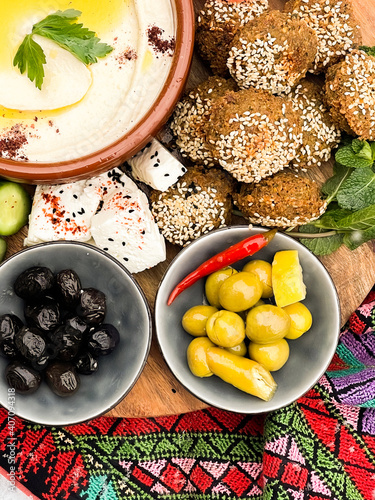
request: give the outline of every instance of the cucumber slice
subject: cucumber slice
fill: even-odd
[[[7,244],[5,240],[2,238],[0,238],[0,262],[4,259],[6,252],[7,248]]]
[[[28,222],[28,218],[31,208],[31,198],[22,185],[12,182],[5,181],[0,183],[0,235],[8,236],[16,233]]]

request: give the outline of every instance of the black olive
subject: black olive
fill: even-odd
[[[75,362],[75,366],[76,366],[78,372],[87,375],[89,375],[97,371],[98,367],[98,361],[93,356],[90,352],[85,352],[80,355],[79,356]]]
[[[81,332],[72,330],[67,330],[66,326],[63,325],[58,328],[51,334],[49,336],[52,342],[56,346],[57,354],[57,358],[58,358],[64,361],[69,361],[73,359],[78,353],[82,345],[82,341],[83,335]]]
[[[21,298],[30,301],[36,301],[42,297],[54,287],[55,279],[53,272],[48,267],[42,267],[36,266],[27,269],[16,278],[14,285],[14,292]]]
[[[31,368],[24,365],[18,361],[12,361],[6,368],[5,372],[5,376],[9,386],[15,389],[16,392],[23,394],[30,394],[35,392],[39,387],[41,383],[42,379],[41,375],[37,372]]]
[[[104,293],[94,288],[88,288],[82,290],[80,301],[80,308],[79,312],[81,316],[85,319],[85,321],[91,325],[94,324],[98,324],[102,323],[105,317],[106,311],[106,297]]]
[[[5,314],[0,317],[0,353],[6,357],[12,359],[17,356],[17,351],[16,347],[14,343],[14,337],[15,335],[23,325],[22,320],[15,315],[11,314]]]
[[[24,326],[15,334],[15,345],[19,352],[22,357],[31,362],[38,361],[46,355],[46,342],[44,338],[38,330]]]
[[[66,269],[59,272],[56,276],[56,289],[60,299],[63,305],[68,308],[72,308],[76,307],[79,303],[80,299],[81,288],[81,282],[79,277],[75,271],[70,269]]]
[[[88,340],[88,350],[95,356],[106,355],[112,352],[116,347],[119,343],[120,337],[118,330],[114,326],[110,324],[103,324],[94,328],[90,333]]]
[[[80,379],[77,373],[75,368],[72,364],[68,363],[59,362],[53,361],[48,367],[46,371],[46,379],[48,384],[54,393],[61,397],[65,397],[74,394],[78,389],[80,385]]]
[[[83,319],[76,315],[72,316],[68,316],[65,321],[64,323],[66,331],[69,332],[76,334],[80,334],[82,338],[87,334],[90,328],[90,327]]]
[[[45,333],[54,330],[60,323],[60,307],[54,298],[46,297],[39,304],[31,303],[25,304],[24,310],[24,314],[26,322],[29,326],[37,328]]]

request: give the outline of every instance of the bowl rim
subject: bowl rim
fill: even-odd
[[[160,290],[171,267],[176,264],[181,255],[188,251],[192,244],[196,242],[207,238],[214,234],[227,232],[236,229],[243,229],[247,228],[262,233],[270,229],[254,225],[250,228],[247,224],[240,225],[236,225],[222,227],[211,231],[201,236],[182,249],[171,261],[165,271],[160,281],[155,298],[154,315],[156,337],[159,350],[168,368],[180,384],[192,395],[196,398],[209,406],[213,406],[226,411],[251,415],[267,413],[273,411],[284,408],[296,401],[314,387],[314,386],[324,374],[332,361],[332,357],[326,362],[319,372],[319,376],[315,377],[313,382],[296,398],[289,400],[282,405],[276,405],[261,411],[250,411],[245,409],[237,410],[231,408],[223,404],[218,404],[208,400],[198,395],[189,387],[185,383],[181,376],[175,373],[164,353],[160,340],[157,325],[157,317],[158,299],[160,295]],[[340,303],[335,283],[325,267],[317,257],[310,250],[297,240],[286,233],[281,231],[276,234],[281,235],[302,246],[318,263],[321,269],[328,279],[334,293],[338,325],[335,342],[332,348],[334,347],[333,356],[338,344],[341,329],[340,320]],[[271,399],[268,403],[273,403]]]
[[[32,250],[37,250],[38,248],[50,246],[62,246],[66,245],[75,246],[79,246],[98,253],[109,259],[121,269],[128,277],[137,290],[141,298],[146,310],[148,327],[147,342],[145,353],[143,360],[133,378],[132,382],[123,394],[112,404],[104,410],[99,412],[94,412],[85,418],[77,420],[72,420],[62,423],[52,423],[44,422],[43,419],[33,420],[15,410],[15,415],[30,422],[41,425],[55,427],[59,427],[80,424],[99,417],[103,415],[118,405],[130,392],[140,377],[147,362],[151,347],[152,337],[152,319],[150,307],[144,292],[141,287],[129,271],[115,258],[101,249],[88,243],[71,240],[62,240],[60,241],[51,241],[38,244],[25,248],[13,254],[0,263],[0,273],[2,267],[7,263],[19,255]],[[0,401],[0,405],[6,408],[6,404]]]
[[[49,183],[59,184],[84,179],[90,176],[97,175],[118,166],[143,148],[156,134],[167,121],[183,91],[191,67],[194,45],[195,17],[194,8],[192,0],[171,0],[176,22],[176,46],[170,71],[160,93],[148,111],[135,126],[118,140],[99,150],[79,158],[71,160],[56,162],[24,162],[10,159],[0,158],[0,175],[10,180],[21,181],[32,184]]]

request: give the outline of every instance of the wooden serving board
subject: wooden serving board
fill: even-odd
[[[204,408],[206,404],[198,400],[182,387],[170,371],[163,359],[154,336],[149,357],[142,373],[136,384],[126,398],[106,415],[114,417],[138,417],[157,416],[187,412]],[[375,250],[373,242],[361,246],[353,252],[343,247],[331,255],[320,259],[331,275],[336,287],[341,303],[341,321],[342,325],[346,322],[350,315],[361,303],[375,282]],[[167,244],[167,260],[150,270],[138,273],[135,277],[142,288],[153,312],[156,291],[159,283],[170,262],[179,251],[179,247]],[[375,45],[375,0],[354,0],[356,14],[362,29],[363,41],[364,45]],[[206,78],[208,73],[202,61],[195,54],[190,74],[187,84],[188,89],[193,87]],[[25,227],[23,230],[8,239],[8,256],[21,249],[27,232]],[[332,161],[322,167],[309,171],[309,175],[320,183],[332,175]],[[284,2],[280,0],[269,0],[270,8],[282,8]],[[204,0],[195,0],[196,11],[201,8]],[[246,224],[245,219],[239,219],[235,223]]]

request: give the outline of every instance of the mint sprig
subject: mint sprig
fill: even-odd
[[[33,40],[33,35],[38,35],[50,39],[66,50],[67,50],[83,63],[87,65],[96,63],[98,59],[104,57],[114,49],[105,43],[101,42],[94,32],[83,26],[83,24],[75,22],[82,13],[74,9],[68,9],[64,11],[58,11],[48,16],[34,25],[31,34],[27,35],[18,49],[13,61],[13,65],[18,67],[22,75],[26,72],[29,79],[34,82],[36,87],[41,90],[45,74],[43,65],[47,62],[42,47]]]
[[[356,139],[349,141],[345,136],[335,155],[335,163],[332,177],[328,179],[322,187],[322,193],[326,195],[328,207],[326,211],[319,219],[299,228],[300,233],[304,233],[302,241],[315,255],[327,255],[338,249],[343,244],[353,250],[364,243],[375,238],[375,141],[363,141]],[[319,233],[319,237],[312,236]]]

